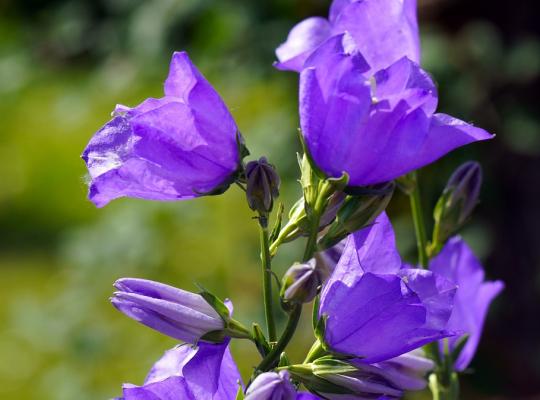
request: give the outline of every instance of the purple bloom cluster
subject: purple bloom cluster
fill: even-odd
[[[310,17],[293,28],[286,41],[276,51],[278,69],[299,72],[300,122],[306,153],[301,163],[303,198],[292,208],[288,224],[281,226],[281,211],[273,233],[268,232],[268,219],[279,191],[280,179],[274,167],[264,158],[244,164],[244,142],[225,103],[183,52],[173,54],[163,98],[147,99],[134,108],[118,105],[111,118],[90,141],[83,154],[90,176],[89,198],[99,207],[122,196],[165,201],[180,200],[224,192],[233,181],[245,190],[249,207],[259,214],[264,277],[271,276],[272,246],[305,235],[308,239],[302,263],[294,264],[283,276],[280,298],[283,310],[290,314],[286,329],[276,343],[272,329],[272,281],[264,279],[268,340],[256,324],[251,332],[231,317],[232,305],[205,291],[197,294],[153,281],[130,278],[118,279],[111,302],[118,310],[140,323],[186,344],[168,350],[152,369],[142,386],[124,384],[122,400],[300,400],[399,399],[406,391],[426,388],[426,375],[438,367],[433,360],[452,358],[453,374],[468,367],[476,351],[489,305],[503,288],[502,282],[485,282],[483,267],[460,237],[448,238],[470,215],[480,193],[480,167],[472,162],[458,170],[441,200],[445,218],[461,207],[461,217],[433,241],[428,269],[406,265],[398,254],[393,227],[384,209],[390,200],[396,183],[391,181],[431,163],[459,146],[492,138],[490,133],[446,114],[436,113],[438,98],[434,81],[420,66],[420,52],[415,0],[333,0],[328,18]],[[316,343],[302,364],[291,365],[283,352],[296,328],[303,303],[315,300]],[[231,337],[253,340],[263,358],[246,388],[228,348]],[[437,342],[440,354],[429,359],[421,347]],[[377,193],[385,199],[362,201],[359,193]],[[420,251],[428,252],[419,239]]]

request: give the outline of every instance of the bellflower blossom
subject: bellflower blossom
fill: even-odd
[[[167,201],[188,199],[225,190],[233,180],[241,162],[240,146],[241,138],[234,120],[223,101],[218,94],[192,63],[185,52],[174,52],[170,66],[169,74],[164,86],[164,97],[147,99],[133,109],[119,104],[113,112],[113,118],[99,130],[89,142],[82,156],[87,165],[90,177],[89,197],[99,208],[114,199],[125,196],[145,199]]]
[[[346,33],[331,38],[322,44],[306,61],[300,76],[300,121],[305,143],[315,163],[328,177],[340,177],[345,171],[349,176],[349,186],[363,186],[385,182],[431,163],[456,148],[473,142],[493,138],[488,132],[445,114],[435,113],[438,99],[435,85],[430,76],[413,61],[404,56],[386,68],[372,73],[368,64],[350,34]]]
[[[334,0],[330,8],[329,18],[311,17],[297,24],[290,32],[286,41],[275,50],[279,61],[274,65],[279,69],[299,72],[303,69],[304,63],[312,52],[321,44],[330,37],[346,32],[350,33],[356,43],[358,49],[362,54],[373,71],[377,71],[388,66],[405,56],[416,63],[420,63],[420,49],[417,18],[416,17],[416,0]]]
[[[225,326],[225,322],[213,307],[200,295],[157,282],[142,279],[128,278],[123,278],[116,281],[114,285],[117,291],[111,301],[116,308],[131,318],[170,337],[195,345],[201,337],[211,332],[223,330]]]
[[[286,370],[278,372],[268,372],[258,375],[249,387],[246,392],[245,400],[296,400],[297,396],[296,390],[290,381],[289,374]]]
[[[188,345],[179,346],[167,351],[164,355],[152,368],[141,387],[126,383],[123,387],[123,396],[117,400],[234,400],[241,381],[241,377],[229,349],[228,342],[220,344],[201,343],[198,347],[192,347]]]
[[[455,299],[455,305],[448,323],[448,329],[463,331],[470,336],[455,363],[455,369],[461,371],[467,368],[475,354],[482,332],[483,325],[491,302],[501,291],[505,287],[502,281],[484,281],[485,275],[482,265],[465,242],[459,237],[452,237],[438,255],[431,260],[429,267],[432,271],[454,282],[458,287]],[[450,351],[454,348],[459,337],[449,338]],[[443,345],[441,342],[441,350]]]
[[[446,326],[452,310],[453,300],[456,288],[450,281],[430,271],[415,269],[403,268],[395,244],[394,232],[387,216],[383,212],[372,225],[349,236],[342,256],[321,294],[319,316],[325,320],[325,325],[323,341],[333,352],[360,357],[363,363],[376,363],[405,353],[433,341],[454,335]]]

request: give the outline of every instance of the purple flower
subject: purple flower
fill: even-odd
[[[295,400],[297,397],[296,390],[290,381],[288,372],[284,370],[278,373],[276,372],[266,372],[259,375],[248,388],[245,396],[245,400]]]
[[[143,279],[123,278],[115,282],[114,287],[118,289],[111,301],[116,308],[131,318],[147,326],[173,338],[195,345],[201,337],[211,332],[224,330],[225,322],[212,306],[199,294],[193,293],[160,283]]]
[[[456,370],[461,371],[467,368],[473,358],[481,336],[484,322],[490,303],[501,291],[505,287],[502,281],[484,281],[485,275],[482,265],[465,242],[459,237],[453,237],[447,243],[439,254],[430,261],[430,269],[455,283],[458,287],[455,299],[455,305],[448,324],[448,329],[466,332],[469,336],[468,341],[457,359],[455,365]],[[459,337],[449,338],[450,350],[454,348]]]
[[[363,186],[385,182],[431,163],[457,147],[476,141],[490,139],[492,135],[481,129],[445,114],[435,113],[438,99],[435,85],[430,76],[414,62],[404,57],[373,74],[351,35],[347,33],[330,38],[308,58],[300,76],[300,117],[302,132],[308,149],[317,166],[328,176],[339,177],[345,172],[349,175],[349,186]]]
[[[398,356],[428,343],[455,334],[445,328],[452,310],[455,285],[446,279],[430,271],[403,268],[395,246],[394,234],[387,216],[383,213],[377,219],[373,225],[350,235],[342,256],[329,280],[322,291],[319,312],[319,317],[325,318],[324,343],[334,352],[360,357],[366,363],[374,363]]]
[[[152,368],[145,381],[143,386],[137,386],[126,383],[123,387],[123,400],[234,400],[241,382],[241,378],[235,363],[231,355],[227,342],[220,344],[214,344],[202,343],[196,348],[186,345],[179,346],[167,351],[164,355]]]
[[[309,18],[296,25],[290,32],[286,42],[276,49],[277,60],[276,67],[283,70],[301,71],[306,60],[313,51],[327,39],[333,36],[347,32],[354,38],[358,49],[363,55],[372,70],[377,71],[388,66],[405,56],[418,63],[420,59],[420,50],[417,19],[416,14],[416,0],[334,0],[330,8],[329,19],[318,17]]]
[[[168,77],[165,82],[164,97],[157,99],[149,98],[134,108],[118,105],[113,113],[113,118],[96,133],[85,149],[82,156],[87,165],[91,179],[89,197],[99,208],[112,200],[124,196],[154,200],[167,201],[188,199],[225,190],[233,180],[240,163],[239,143],[241,139],[236,125],[226,106],[218,94],[195,67],[185,52],[174,52]]]

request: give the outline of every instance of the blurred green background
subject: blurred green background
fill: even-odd
[[[152,363],[175,342],[137,324],[115,311],[108,302],[114,280],[125,275],[159,280],[192,290],[196,281],[234,301],[238,320],[262,322],[256,225],[240,191],[233,187],[223,196],[169,204],[121,199],[98,211],[86,198],[85,167],[79,156],[92,134],[107,121],[115,103],[135,105],[148,96],[160,97],[172,51],[184,49],[221,94],[232,111],[254,157],[265,155],[276,165],[283,179],[282,198],[289,207],[300,194],[296,184],[297,75],[273,70],[274,50],[295,22],[310,15],[326,15],[329,0],[95,0],[0,0],[0,399],[104,399],[119,395],[121,382],[141,383]],[[451,171],[466,159],[480,159],[486,176],[482,202],[463,234],[486,264],[488,277],[506,280],[507,288],[492,307],[472,373],[463,378],[463,399],[502,398],[514,399],[540,398],[540,207],[540,119],[538,104],[540,61],[540,44],[532,1],[446,0],[420,0],[419,13],[423,46],[423,64],[439,82],[440,110],[485,127],[499,136],[493,141],[460,149],[421,172],[424,203],[431,208]],[[406,198],[397,194],[389,210],[404,258],[414,260],[413,232]],[[234,345],[234,353],[244,375],[248,375],[258,356],[248,344]],[[274,264],[279,274],[301,254],[298,245],[286,245]],[[293,360],[310,345],[310,327],[305,320],[292,345]]]

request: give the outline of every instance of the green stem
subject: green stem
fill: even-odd
[[[418,259],[419,263],[423,268],[427,268],[428,263],[428,259],[426,250],[427,246],[427,239],[423,217],[421,201],[418,180],[416,172],[412,172],[410,175],[413,182],[413,189],[409,195],[417,242],[418,252]]]
[[[302,305],[295,305],[293,309],[291,310],[287,324],[283,333],[278,342],[256,368],[256,371],[264,372],[269,370],[273,368],[277,365],[279,358],[281,354],[285,349],[294,334],[301,315]]]
[[[265,313],[265,317],[269,341],[274,343],[276,340],[276,330],[273,311],[272,290],[271,256],[269,250],[270,243],[269,242],[269,236],[267,224],[267,217],[262,215],[259,217],[260,235],[261,253],[263,285],[263,298]]]

